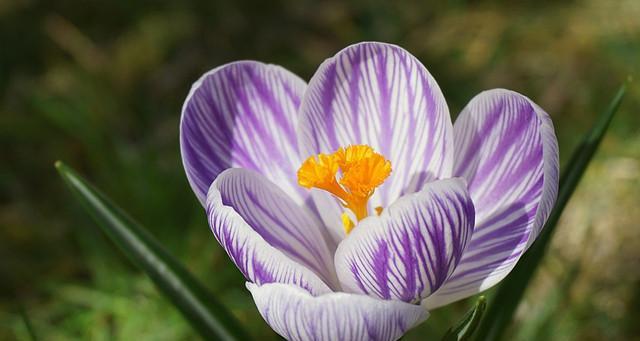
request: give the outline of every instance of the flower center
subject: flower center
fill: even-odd
[[[339,199],[344,207],[352,211],[358,221],[368,216],[367,202],[373,194],[376,188],[382,184],[392,171],[390,161],[385,159],[382,155],[377,153],[369,145],[350,145],[345,148],[341,147],[332,154],[319,154],[310,157],[303,162],[297,173],[299,185],[309,189],[314,188],[325,190]],[[345,231],[348,235],[355,225],[346,211],[341,216]],[[376,211],[379,215],[383,208],[377,207]]]

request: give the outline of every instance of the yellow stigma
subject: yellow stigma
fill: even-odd
[[[369,199],[373,194],[376,188],[382,184],[392,171],[390,162],[367,145],[352,145],[345,148],[340,148],[332,154],[320,154],[316,156],[312,156],[305,160],[298,171],[298,183],[305,188],[317,188],[327,191],[340,199],[343,205],[354,213],[358,221],[368,216],[367,204]],[[341,218],[347,235],[355,226],[345,211]],[[379,214],[377,207],[375,212]],[[340,180],[337,175],[341,175]]]

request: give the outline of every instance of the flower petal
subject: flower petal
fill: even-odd
[[[193,86],[183,106],[180,130],[181,151],[184,167],[191,186],[199,200],[204,205],[207,191],[211,183],[221,171],[228,168],[237,167],[251,169],[259,172],[278,185],[298,203],[302,203],[307,195],[296,183],[296,170],[300,163],[297,154],[298,149],[295,128],[297,124],[297,112],[302,94],[306,86],[302,80],[292,73],[281,67],[252,61],[242,61],[224,65],[207,72]]]
[[[241,169],[228,169],[220,174],[211,186],[207,201],[207,212],[211,228],[217,239],[247,279],[258,284],[276,282],[295,284],[317,294],[330,291],[326,283],[332,284],[336,282],[332,259],[321,232],[322,225],[313,214],[298,206],[273,184],[253,171]]]
[[[454,130],[456,157],[453,174],[467,179],[470,193],[476,208],[476,225],[470,242],[458,267],[442,288],[424,303],[431,308],[470,296],[492,286],[504,278],[513,268],[520,257],[537,237],[548,217],[556,199],[558,187],[558,147],[553,125],[548,115],[538,106],[525,96],[508,90],[497,89],[484,92],[475,97],[463,111],[455,123]]]
[[[419,306],[397,301],[388,301],[375,299],[367,296],[343,293],[332,293],[315,297],[301,289],[293,286],[281,284],[268,284],[260,286],[247,282],[247,287],[252,294],[257,307],[266,322],[279,334],[288,340],[315,340],[319,341],[330,340],[397,340],[407,331],[427,318],[429,314],[425,309]]]
[[[459,179],[449,179],[432,182],[426,185],[424,190],[401,198],[378,217],[369,217],[360,222],[349,236],[339,245],[335,256],[336,268],[341,285],[345,291],[366,294],[384,299],[397,299],[408,302],[417,302],[439,288],[452,273],[459,261],[473,229],[474,208],[463,181]]]
[[[300,109],[300,119],[298,129],[301,157],[336,151],[339,147],[355,144],[367,144],[391,161],[393,169],[390,177],[376,192],[371,200],[372,206],[387,206],[403,194],[419,191],[425,183],[437,179],[450,177],[453,163],[453,134],[448,108],[442,93],[434,79],[417,59],[405,50],[395,45],[369,42],[351,45],[323,63],[312,78],[304,95]],[[338,229],[334,235],[340,235],[341,226],[331,226]],[[328,213],[333,217],[341,211]]]

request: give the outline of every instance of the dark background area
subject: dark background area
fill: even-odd
[[[132,266],[100,231],[72,198],[52,166],[58,158],[80,171],[147,227],[175,255],[187,265],[260,339],[276,338],[256,310],[240,275],[211,235],[202,209],[188,187],[179,156],[178,129],[181,105],[191,85],[204,71],[237,59],[254,59],[282,65],[308,80],[320,63],[347,45],[366,39],[396,43],[416,55],[437,79],[454,117],[477,92],[501,86],[526,94],[553,116],[564,161],[622,83],[628,82],[628,93],[607,137],[563,217],[551,249],[519,309],[509,337],[515,340],[640,340],[640,209],[640,86],[640,0],[533,1],[455,1],[447,3],[435,1],[226,1],[68,1],[0,0],[0,339],[29,340],[31,332],[46,340],[90,339],[95,340],[189,340],[198,336],[144,275]],[[434,311],[428,321],[405,336],[407,340],[437,339],[470,305],[462,302]]]

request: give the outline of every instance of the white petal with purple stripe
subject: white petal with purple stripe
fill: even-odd
[[[288,340],[320,341],[331,340],[347,340],[351,341],[370,340],[383,341],[397,340],[408,330],[428,317],[428,312],[420,306],[397,301],[388,301],[375,299],[367,296],[343,293],[331,293],[315,297],[297,287],[280,284],[269,284],[260,286],[247,282],[247,287],[252,294],[258,309],[265,320],[276,332]]]
[[[504,278],[513,268],[520,257],[537,237],[555,202],[558,183],[558,146],[551,120],[543,110],[525,96],[508,90],[497,89],[484,92],[475,97],[463,111],[455,123],[454,130],[456,157],[453,174],[467,179],[470,193],[476,208],[476,226],[471,240],[457,269],[444,286],[424,303],[430,307],[436,307],[474,294],[492,286]]]
[[[307,195],[296,184],[296,170],[300,163],[295,128],[297,124],[297,112],[302,94],[306,87],[305,82],[295,75],[281,67],[252,61],[242,61],[223,65],[203,75],[193,86],[183,106],[180,129],[181,153],[186,173],[192,188],[199,200],[204,205],[206,194],[210,184],[222,170],[232,167],[239,167],[256,170],[277,184],[297,202],[302,203]]]
[[[277,282],[297,285],[315,294],[330,292],[328,285],[336,282],[332,259],[322,235],[322,225],[313,215],[299,207],[278,188],[267,180],[252,171],[241,169],[228,169],[220,174],[211,186],[207,201],[207,212],[211,229],[221,245],[248,280],[259,284]]]
[[[368,144],[392,162],[393,171],[388,180],[377,190],[371,200],[371,207],[381,206],[386,207],[403,194],[419,191],[425,183],[437,179],[450,177],[453,160],[453,142],[452,127],[446,102],[436,82],[420,62],[408,52],[398,46],[381,43],[360,43],[346,48],[322,64],[310,81],[301,104],[298,131],[301,157],[330,152],[351,144]],[[339,205],[333,205],[333,210],[326,210],[325,220],[334,230],[334,237],[339,240],[343,236],[340,226],[330,222],[342,213]],[[314,201],[330,198],[314,196]]]
[[[360,222],[349,236],[339,245],[335,256],[336,268],[342,287],[345,291],[365,294],[383,299],[396,299],[408,302],[418,302],[439,288],[454,270],[462,255],[473,228],[474,208],[462,179],[447,179],[428,183],[423,191],[405,196],[388,208],[378,217],[369,217]]]

